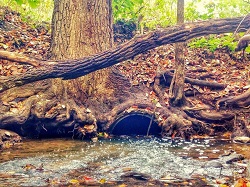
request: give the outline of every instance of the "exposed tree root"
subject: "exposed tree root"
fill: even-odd
[[[204,86],[209,87],[215,89],[224,89],[227,85],[219,83],[206,81],[202,80],[193,79],[191,78],[185,77],[185,83],[189,83],[193,85]],[[172,79],[173,75],[173,73],[169,71],[165,71],[167,72],[161,73],[161,76],[165,77],[164,78],[164,79],[168,79],[168,78]],[[167,82],[169,82],[168,80]]]
[[[250,90],[249,88],[246,92],[240,95],[234,97],[232,96],[224,98],[221,99],[216,102],[217,109],[218,109],[223,106],[225,107],[232,106],[245,107],[249,107],[250,103]]]
[[[137,113],[148,115],[162,128],[162,136],[174,137],[181,137],[185,139],[189,139],[195,135],[214,135],[219,132],[232,131],[233,127],[232,121],[235,115],[227,112],[221,112],[211,111],[210,107],[201,108],[197,107],[189,108],[179,108],[167,106],[164,101],[164,93],[160,83],[160,75],[156,76],[154,84],[152,89],[154,90],[159,99],[160,106],[149,99],[145,92],[148,88],[142,86],[140,89],[134,89],[128,90],[129,85],[116,73],[114,79],[119,85],[121,92],[117,92],[117,96],[116,100],[110,100],[109,107],[104,107],[107,103],[92,104],[90,99],[88,103],[89,108],[82,104],[74,100],[71,96],[67,94],[67,90],[62,91],[59,89],[64,89],[62,84],[51,85],[51,81],[43,81],[32,84],[33,88],[29,85],[23,86],[23,91],[19,88],[14,88],[4,92],[0,96],[3,107],[0,107],[0,121],[1,127],[12,130],[26,136],[38,137],[49,136],[55,136],[56,133],[59,136],[69,136],[73,138],[92,138],[97,136],[98,132],[109,132],[111,126],[119,119],[130,114]],[[230,123],[224,124],[225,121],[231,121]],[[126,91],[125,96],[123,90]]]
[[[250,132],[249,125],[250,125],[248,121],[247,121],[248,119],[241,118],[239,117],[235,117],[234,122],[234,127],[233,125],[234,130],[232,134],[233,139],[235,137],[242,137],[247,136],[245,137],[250,137]]]
[[[17,134],[11,131],[7,131],[7,130],[0,129],[0,150],[5,148],[9,148],[15,144],[21,142],[22,140],[22,138]]]
[[[231,120],[233,119],[235,115],[233,113],[225,112],[220,112],[208,110],[208,111],[201,110],[197,110],[187,109],[187,107],[184,111],[189,115],[197,119],[210,122],[215,122],[222,121]]]
[[[192,126],[192,122],[186,119],[181,116],[174,114],[172,114],[167,118],[162,126],[163,130],[163,135],[165,136],[169,136],[173,138],[177,137],[181,137],[186,139],[190,139],[191,135],[195,134],[194,133]]]

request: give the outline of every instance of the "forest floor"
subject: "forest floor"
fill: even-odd
[[[227,48],[219,48],[213,52],[205,48],[192,48],[188,47],[185,49],[186,71],[186,77],[213,82],[221,83],[227,85],[225,89],[216,90],[203,86],[198,86],[185,83],[185,93],[188,96],[188,92],[194,93],[192,97],[187,97],[188,101],[194,106],[198,107],[211,106],[215,109],[217,107],[215,102],[224,97],[236,96],[241,94],[250,88],[250,62],[249,64],[250,55],[246,54],[244,59],[241,52],[232,52]],[[49,24],[44,23],[39,25],[30,24],[22,21],[19,14],[6,8],[0,9],[0,50],[6,50],[12,52],[19,52],[27,56],[47,60],[50,43],[50,30]],[[117,65],[121,72],[129,79],[133,86],[145,85],[149,88],[152,88],[157,72],[164,72],[168,70],[174,70],[175,58],[174,45],[171,44],[162,46],[138,55],[132,59],[126,61]],[[17,63],[2,59],[0,59],[0,76],[7,76],[22,73],[33,67],[29,65]],[[133,36],[133,30],[127,24],[115,26],[115,39],[117,44],[125,41],[129,39]],[[247,121],[247,127],[250,127],[250,113],[235,112]],[[169,106],[169,96],[168,98],[169,87],[165,87],[164,102]],[[158,99],[153,90],[149,93],[145,93],[150,95],[152,99]],[[239,109],[229,108],[234,111]],[[215,37],[222,37],[220,35]]]

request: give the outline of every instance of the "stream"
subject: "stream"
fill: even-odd
[[[244,172],[246,163],[250,157],[249,149],[250,145],[232,143],[230,140],[206,139],[201,140],[197,139],[187,142],[180,140],[173,141],[169,139],[149,138],[134,138],[122,137],[124,138],[98,140],[98,142],[93,142],[65,139],[24,140],[24,142],[12,148],[0,152],[0,186],[67,186],[77,184],[84,178],[85,182],[90,182],[101,185],[111,186],[122,184],[132,177],[132,184],[139,181],[156,184],[162,185],[182,183],[188,186],[200,186],[194,184],[198,180],[190,180],[194,178],[204,182],[209,186],[216,186],[216,180],[220,179],[227,180],[227,183],[233,183],[237,176]],[[234,151],[244,156],[245,160],[238,164],[234,163],[230,164],[226,162],[227,154]]]

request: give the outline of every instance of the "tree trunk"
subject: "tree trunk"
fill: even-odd
[[[185,70],[185,60],[184,56],[185,48],[185,43],[183,42],[181,43],[176,43],[175,46],[175,69],[176,69],[171,83],[169,91],[170,103],[174,106],[181,106],[184,102],[185,98],[184,94],[184,90]],[[177,7],[177,24],[183,24],[184,22],[184,0],[178,0]]]
[[[113,46],[112,14],[111,9],[111,1],[102,0],[100,1],[94,0],[81,1],[66,0],[62,1],[55,1],[54,12],[52,22],[51,59],[56,60],[78,59],[98,53],[102,51],[107,50]],[[96,97],[100,99],[99,102],[103,102],[104,98],[113,97],[113,90],[107,87],[107,83],[109,82],[109,75],[111,71],[108,67],[107,69],[94,72],[78,79],[67,81],[55,80],[53,85],[60,85],[63,87],[68,98],[73,98],[82,104],[91,98]]]
[[[111,5],[111,0],[88,0],[84,1],[76,0],[55,1],[55,3],[52,24],[51,60],[59,60],[78,59],[105,51],[113,47],[113,27]],[[108,111],[126,97],[126,88],[128,81],[118,74],[116,68],[108,68],[99,70],[73,80],[54,79],[52,84],[57,96],[58,95],[62,94],[62,99],[68,111],[73,111],[76,113],[73,120],[78,121],[74,128],[77,128],[81,135],[95,136],[97,129],[97,116]],[[86,120],[86,116],[79,113],[85,109],[92,114],[91,119]]]

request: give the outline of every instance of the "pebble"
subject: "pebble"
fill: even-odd
[[[242,136],[237,136],[239,137],[234,137],[233,140],[233,142],[237,143],[241,143],[245,144],[250,143],[250,137]]]

